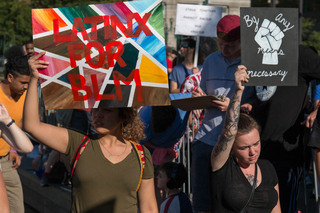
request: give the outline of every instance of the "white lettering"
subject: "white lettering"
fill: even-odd
[[[260,71],[255,71],[249,70],[248,72],[247,70],[247,75],[248,73],[249,77],[258,77],[256,78],[264,77],[281,76],[282,76],[281,81],[283,81],[288,73],[288,71],[281,71],[283,70],[275,71],[264,71],[266,70]]]
[[[251,19],[249,15],[246,15],[242,18],[245,20],[247,27],[250,27],[254,24],[256,24],[255,28],[255,32],[259,31],[258,30],[259,20],[259,18],[256,18],[254,15]]]
[[[283,14],[281,13],[277,15],[275,19],[277,21],[280,23],[282,23],[286,28],[282,31],[285,32],[293,28],[294,26],[295,25],[290,26],[290,22],[288,22],[285,18],[281,18],[283,17]]]

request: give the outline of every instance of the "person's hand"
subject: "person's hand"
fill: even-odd
[[[44,53],[46,52],[42,52],[29,58],[28,62],[29,64],[32,76],[33,77],[37,79],[39,79],[39,74],[38,70],[41,69],[46,69],[49,64],[49,62],[43,60],[39,60],[39,58],[46,54]]]
[[[225,112],[227,109],[229,105],[230,101],[231,100],[227,97],[223,100],[225,101],[216,100],[212,100],[213,106],[213,107],[218,109],[223,112]]]
[[[0,105],[0,122],[6,125],[12,120],[6,108],[5,107],[1,102]]]
[[[192,97],[198,97],[207,95],[202,91],[203,90],[199,87],[192,92]],[[192,111],[196,118],[199,119],[201,116],[201,112],[202,114],[203,109],[196,109],[198,110],[194,110]]]
[[[192,97],[206,96],[204,95],[206,95],[199,86],[197,89],[192,92]]]
[[[193,67],[192,70],[193,75],[194,74],[199,72],[199,68],[197,67]]]
[[[14,152],[9,152],[9,160],[13,162],[13,166],[12,167],[13,169],[17,169],[21,164],[21,158],[23,158],[16,153]]]
[[[301,125],[306,125],[304,126],[308,128],[312,128],[312,127],[317,115],[318,109],[315,110],[308,115],[306,119],[302,122],[301,121]]]
[[[196,119],[200,119],[202,111],[204,110],[202,109],[198,109],[196,110],[192,110],[193,113],[196,118]]]
[[[252,105],[248,103],[244,104],[242,104],[240,108],[240,111],[244,113],[249,114],[252,110]]]
[[[246,70],[248,69],[245,66],[241,65],[240,64],[237,68],[237,69],[234,75],[235,77],[235,90],[241,90],[243,91],[245,87],[241,84],[244,82],[248,82],[249,78],[249,75],[248,77]]]

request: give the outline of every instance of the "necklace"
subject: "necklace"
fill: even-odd
[[[127,142],[123,152],[120,154],[116,155],[111,153],[106,147],[102,145],[107,152],[109,153],[108,157],[110,157],[114,156],[118,157],[124,154],[127,148]]]

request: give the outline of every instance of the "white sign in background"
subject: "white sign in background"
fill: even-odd
[[[175,34],[178,35],[199,36],[206,37],[217,37],[216,27],[218,22],[222,16],[222,7],[209,6],[205,5],[183,4],[177,4],[177,10],[176,23]]]

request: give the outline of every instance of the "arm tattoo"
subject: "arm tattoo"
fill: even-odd
[[[215,144],[214,152],[212,153],[215,158],[220,152],[221,152],[226,150],[229,144],[232,146],[231,142],[233,143],[237,132],[240,113],[240,104],[241,96],[236,93],[235,93],[231,99],[226,115],[224,125],[222,131],[222,132],[216,145]]]

